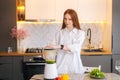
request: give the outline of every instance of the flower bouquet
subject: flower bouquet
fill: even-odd
[[[9,35],[13,36],[11,37],[17,39],[17,46],[18,44],[17,48],[18,50],[16,51],[21,52],[21,46],[20,48],[21,44],[20,46],[22,40],[24,39],[29,35],[27,30],[22,28],[17,29],[17,27],[13,27],[11,30],[11,34]]]

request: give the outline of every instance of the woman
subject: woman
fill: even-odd
[[[58,52],[56,61],[58,72],[58,74],[69,73],[80,73],[80,74],[84,73],[84,69],[82,63],[80,55],[82,45],[85,38],[85,32],[80,29],[80,26],[77,14],[73,9],[67,9],[64,13],[63,22],[61,30],[56,34],[52,44],[46,46],[46,48],[53,48],[58,50],[57,52],[57,54]]]

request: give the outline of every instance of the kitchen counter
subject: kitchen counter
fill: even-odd
[[[0,52],[0,56],[37,56],[43,54],[41,53],[26,53],[22,52],[24,53],[20,52],[22,53],[13,52],[9,53],[5,52]],[[81,54],[82,56],[87,55],[112,55],[112,52],[86,52],[82,51]]]
[[[22,53],[18,52],[20,53],[17,52],[13,52],[9,53],[5,52],[0,52],[0,56],[38,56],[42,54],[43,53],[28,53],[20,52]]]
[[[98,79],[90,78],[88,74],[69,74],[70,80],[119,80],[120,78],[120,76],[118,74],[112,73],[105,73],[105,78],[103,79]],[[38,75],[33,75],[33,77],[29,80],[44,80],[44,75],[36,74]]]
[[[28,53],[20,52],[22,53],[13,52],[9,53],[5,52],[0,52],[0,56],[37,56],[43,54],[41,53]],[[112,52],[106,52],[108,51],[104,52],[87,52],[81,51],[81,54],[82,56],[87,55],[112,55]]]
[[[87,52],[81,51],[81,55],[84,55],[82,56],[87,55],[92,55],[90,56],[95,55],[112,55],[112,52],[107,51],[101,52]]]

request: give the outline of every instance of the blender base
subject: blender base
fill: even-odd
[[[46,62],[45,66],[44,75],[45,80],[53,80],[57,77],[58,77],[56,65],[56,63],[52,64],[47,64]]]

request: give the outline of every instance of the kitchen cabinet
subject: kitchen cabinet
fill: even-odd
[[[23,61],[22,57],[0,57],[0,80],[23,80],[23,76],[22,67],[22,59]]]
[[[119,32],[120,28],[120,0],[113,0],[112,3],[112,54],[113,52],[112,59],[112,72],[118,73],[115,69],[115,61],[118,59],[120,59],[120,36]]]
[[[62,20],[63,18],[63,13],[64,13],[66,9],[70,8],[76,10],[77,11],[78,4],[78,0],[70,0],[72,1],[68,0],[56,0],[56,5],[55,3],[56,7],[56,20]]]
[[[25,0],[25,4],[26,8],[25,11],[26,9],[25,18],[29,20],[30,19],[38,19],[36,20],[44,19],[55,19],[55,0]]]
[[[0,57],[0,80],[12,80],[12,73],[11,75],[12,71],[12,57]]]
[[[116,60],[120,60],[120,55],[112,55],[112,71],[113,73],[117,73],[119,72],[115,70],[115,62]]]
[[[96,20],[94,21],[102,20],[106,20],[107,3],[106,0],[70,0],[72,1],[68,0],[44,0],[46,1],[42,0],[27,0],[25,1],[26,9],[26,14],[25,12],[26,19],[54,19],[58,21],[61,20],[63,20],[63,14],[66,9],[70,8],[74,9],[77,13],[79,17],[80,20],[84,20],[91,21]]]
[[[63,18],[63,14],[66,9],[70,8],[74,9],[77,13],[79,17],[79,20],[83,21],[87,20],[85,21],[100,21],[98,20],[102,21],[100,20],[106,20],[106,12],[107,8],[106,5],[107,7],[106,3],[107,4],[106,0],[76,0],[72,1],[66,0],[56,0],[56,20],[62,20]]]
[[[23,77],[23,57],[19,56],[17,57],[12,57],[13,61],[13,67],[12,65],[13,69],[13,73],[12,76],[13,74],[12,80],[24,80]],[[17,75],[16,76],[16,74],[17,74]]]
[[[16,51],[17,47],[17,40],[12,38],[10,34],[10,31],[12,27],[16,26],[16,0],[1,0],[0,3],[0,52],[7,52],[8,45],[9,47],[10,45],[13,49],[13,51]]]
[[[12,63],[2,63],[4,64],[0,64],[0,80],[12,80],[12,73],[11,75],[12,71]]]
[[[111,55],[100,55],[98,56],[94,55],[96,56],[92,55],[90,56],[81,56],[82,62],[83,62],[83,66],[95,67],[99,67],[97,66],[101,65],[101,70],[104,72],[111,72]]]
[[[113,43],[111,44],[113,44],[112,48],[113,56],[115,54],[119,54],[120,56],[120,33],[119,35],[120,31],[120,0],[113,0],[112,5],[112,39]]]
[[[107,7],[107,2],[106,1],[108,0],[78,0],[78,8],[77,6],[78,10],[78,15],[80,20],[95,21],[101,21],[106,20],[106,13],[107,9],[106,5]]]

